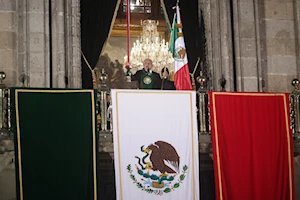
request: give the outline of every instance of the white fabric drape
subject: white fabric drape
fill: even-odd
[[[134,199],[153,200],[159,199],[170,200],[178,199],[191,200],[199,200],[199,174],[198,151],[198,135],[196,119],[196,94],[194,91],[184,92],[165,91],[125,90],[112,90],[114,148],[117,200],[130,200]]]

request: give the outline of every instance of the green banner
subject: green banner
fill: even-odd
[[[14,88],[11,92],[13,123],[13,128],[15,136],[16,170],[17,200],[64,200],[68,199],[77,200],[97,200],[97,172],[96,168],[97,142],[96,125],[95,106],[96,92],[93,90],[62,90]]]
[[[142,88],[145,89],[152,89],[153,87],[153,78],[152,74],[145,74],[147,73],[141,75],[141,80]]]

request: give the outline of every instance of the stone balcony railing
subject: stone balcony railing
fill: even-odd
[[[208,105],[208,92],[205,86],[206,82],[206,78],[200,75],[197,79],[200,85],[197,93],[199,100],[198,108],[199,130],[199,157],[200,171],[204,172],[200,178],[202,182],[209,183],[210,186],[205,188],[209,191],[203,191],[202,194],[213,195],[214,193],[213,170],[213,162],[210,156],[209,156],[212,152],[211,137],[210,133],[209,116],[207,105]],[[109,90],[104,83],[98,88],[99,94],[99,101],[101,106],[99,114],[102,116],[98,122],[99,140],[98,151],[100,156],[98,161],[99,165],[99,170],[101,171],[99,179],[103,180],[110,188],[114,188],[114,174],[113,163],[114,153],[113,136],[112,131],[107,129],[107,125],[110,121],[108,113],[110,111],[106,109],[106,94]],[[2,114],[0,120],[0,175],[6,172],[11,175],[8,175],[12,181],[10,183],[6,181],[6,185],[13,188],[14,173],[15,173],[14,166],[13,134],[11,130],[10,115],[9,88],[7,88],[2,84],[0,84],[0,101]],[[295,182],[296,188],[300,187],[300,176],[299,172],[300,166],[300,98],[299,81],[295,79],[293,82],[294,90],[290,95],[290,100],[291,126],[293,131],[295,154],[294,161],[295,167]],[[104,189],[103,194],[109,193],[110,197],[105,197],[105,199],[114,199],[114,189]],[[130,83],[129,88],[135,87],[133,83]],[[0,71],[0,82],[3,75]],[[105,77],[99,80],[106,81]],[[0,176],[0,186],[2,180]]]

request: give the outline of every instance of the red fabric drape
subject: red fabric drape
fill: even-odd
[[[290,127],[288,94],[282,93],[273,94],[269,93],[238,93],[210,92],[210,107],[213,149],[214,167],[216,191],[217,200],[294,200],[293,159],[293,146]]]

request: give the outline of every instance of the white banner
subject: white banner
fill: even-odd
[[[199,174],[198,151],[198,134],[196,116],[196,93],[193,91],[125,90],[112,90],[113,118],[113,128],[115,165],[117,200],[134,200],[138,199],[143,200],[199,200]]]

